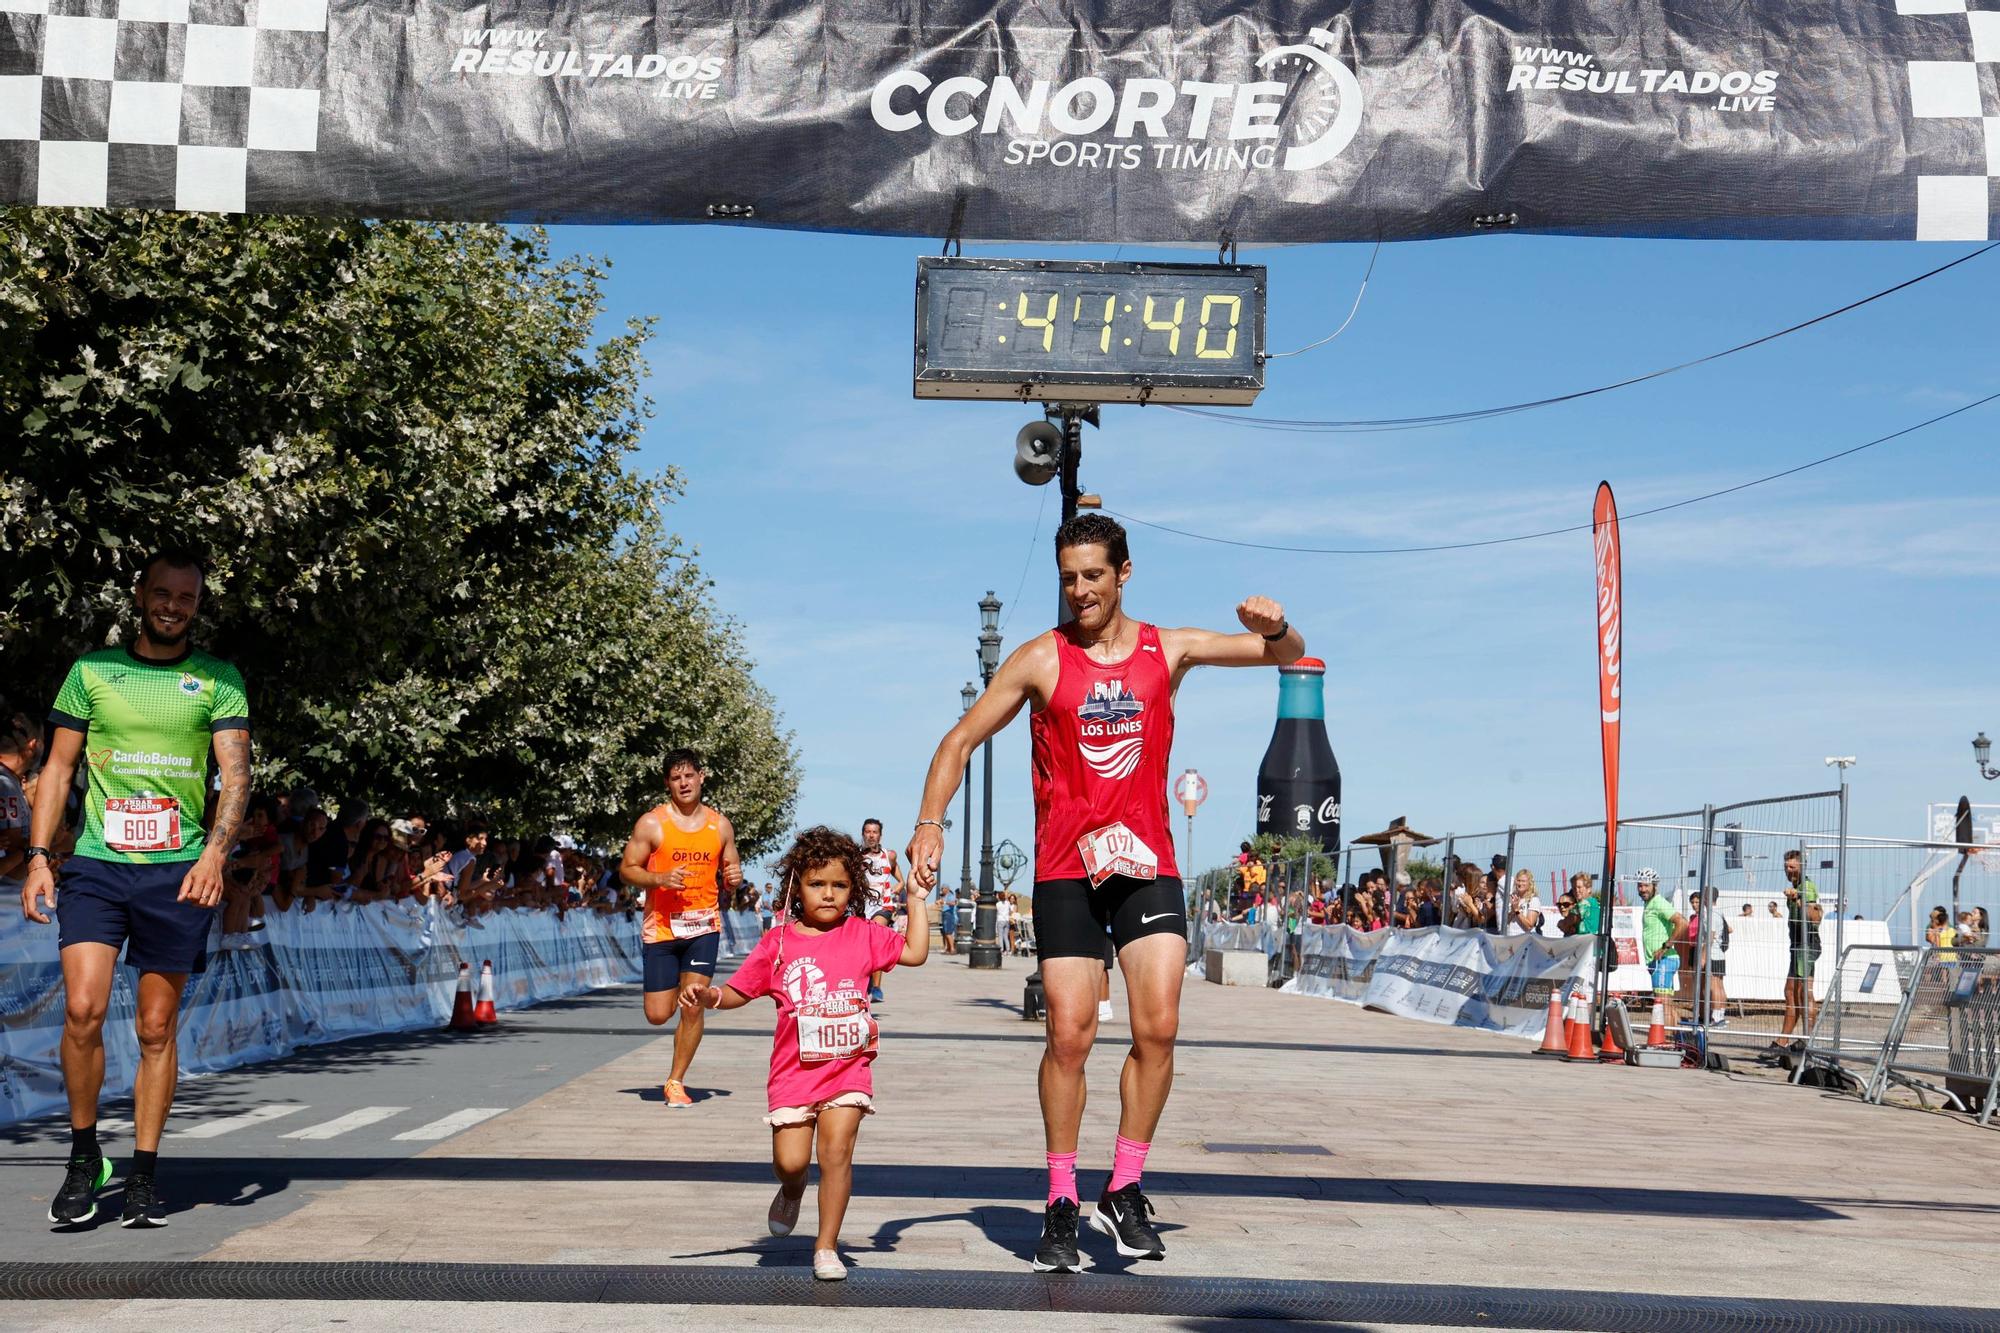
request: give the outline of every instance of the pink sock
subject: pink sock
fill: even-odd
[[[1137,1142],[1120,1135],[1115,1140],[1113,1169],[1108,1188],[1113,1191],[1140,1182],[1150,1143]]]
[[[1076,1204],[1078,1200],[1078,1190],[1076,1182],[1076,1169],[1077,1153],[1073,1151],[1066,1153],[1046,1153],[1049,1175],[1048,1203],[1052,1205],[1058,1199],[1065,1198]]]

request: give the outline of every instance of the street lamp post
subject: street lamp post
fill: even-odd
[[[971,873],[971,820],[972,764],[969,755],[965,767],[962,794],[962,866],[961,881],[958,891],[958,920],[961,924],[959,934],[962,942],[968,941],[974,932],[974,891]],[[977,700],[980,690],[968,681],[961,690],[962,716],[969,711]]]
[[[974,939],[967,963],[974,969],[997,969],[1001,967],[1001,950],[997,937],[997,899],[995,890],[992,833],[992,809],[993,753],[991,737],[984,743],[982,810],[982,836]],[[978,659],[983,686],[989,686],[1000,661],[1001,638],[998,627],[1001,603],[990,589],[978,605],[981,618]]]
[[[2000,779],[2000,770],[1990,766],[1992,744],[1982,729],[1972,741],[1976,765],[1985,780]]]

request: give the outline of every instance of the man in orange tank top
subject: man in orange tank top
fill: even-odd
[[[1075,1177],[1078,1134],[1085,1101],[1085,1067],[1096,1033],[1105,936],[1110,934],[1126,984],[1131,1041],[1120,1080],[1121,1113],[1112,1173],[1090,1221],[1127,1257],[1164,1258],[1160,1238],[1147,1219],[1153,1208],[1140,1189],[1141,1170],[1171,1085],[1186,944],[1185,901],[1174,858],[1166,802],[1175,692],[1194,666],[1278,667],[1301,658],[1305,644],[1274,600],[1251,596],[1236,609],[1245,633],[1157,628],[1126,616],[1121,594],[1132,572],[1124,528],[1104,515],[1085,514],[1060,526],[1055,543],[1062,593],[1073,620],[1022,645],[1003,663],[987,691],[941,742],[930,769],[908,858],[915,886],[928,891],[937,881],[945,812],[973,750],[1030,707],[1037,820],[1033,920],[1048,1013],[1039,1081],[1050,1179],[1043,1237],[1033,1263],[1038,1271],[1075,1271],[1080,1194]]]
[[[623,882],[641,890],[644,908],[642,939],[645,1014],[650,1024],[663,1025],[680,1012],[671,1070],[663,1089],[667,1107],[676,1109],[693,1105],[683,1083],[703,1034],[703,1009],[681,1007],[681,993],[706,988],[714,975],[721,937],[722,887],[739,887],[744,879],[730,821],[701,800],[705,773],[700,755],[682,747],[666,756],[668,802],[641,816],[625,849],[619,873]]]

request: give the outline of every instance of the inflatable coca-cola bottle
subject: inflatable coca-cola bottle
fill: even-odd
[[[1305,658],[1279,669],[1280,683],[1277,722],[1258,773],[1256,830],[1279,837],[1307,836],[1329,853],[1338,850],[1340,843],[1341,776],[1325,730],[1323,683],[1325,664],[1318,658]]]

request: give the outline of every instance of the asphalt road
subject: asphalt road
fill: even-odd
[[[92,1223],[76,1229],[55,1229],[46,1220],[47,1205],[61,1181],[68,1148],[67,1117],[60,1114],[0,1127],[0,1253],[18,1261],[162,1260],[199,1258],[235,1232],[285,1216],[320,1194],[374,1174],[492,1117],[515,1108],[670,1031],[646,1024],[635,984],[503,1013],[499,1027],[469,1034],[438,1031],[367,1037],[303,1050],[283,1060],[182,1079],[161,1151],[159,1183],[171,1225],[149,1232],[116,1226],[123,1173],[132,1147],[129,1098],[100,1107],[100,1137],[117,1170]]]

